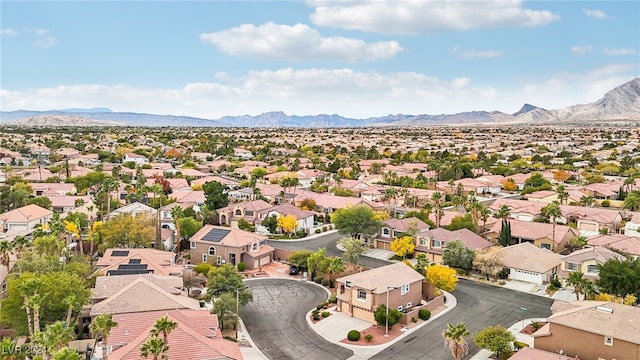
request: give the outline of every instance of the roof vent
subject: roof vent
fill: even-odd
[[[596,310],[598,311],[610,313],[613,313],[613,309],[602,306],[596,306]]]

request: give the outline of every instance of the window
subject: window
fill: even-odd
[[[211,246],[210,248],[209,246],[209,254],[210,256],[214,256],[216,255],[216,251],[215,247]]]
[[[551,245],[546,243],[541,243],[540,247],[544,249],[551,250]]]
[[[394,231],[393,236],[396,237],[401,237],[403,234],[403,232],[401,231]]]
[[[252,216],[254,215],[253,211],[247,210],[245,210],[245,216]]]
[[[366,298],[366,291],[361,289],[359,289],[358,292],[357,299],[360,300],[364,301]]]
[[[390,229],[388,228],[383,228],[382,230],[382,234],[385,235],[389,235],[390,233]]]
[[[599,273],[598,266],[596,265],[588,265],[587,270],[588,273]]]
[[[401,305],[397,307],[397,310],[401,312],[405,311],[404,310],[404,307]]]
[[[202,262],[205,263],[207,262],[208,258],[207,259],[207,254],[202,254]]]
[[[576,263],[568,262],[567,265],[567,269],[571,271],[577,271],[578,269],[578,264]]]
[[[608,346],[613,346],[613,338],[611,337],[605,336],[604,339],[604,344]]]
[[[257,251],[258,249],[258,242],[254,242],[252,245],[252,251]]]
[[[408,302],[406,305],[407,310],[408,309],[412,307],[412,302]]]
[[[441,248],[442,246],[442,242],[440,240],[436,240],[434,239],[432,240],[431,241],[431,247],[436,248]]]
[[[426,239],[422,238],[420,238],[419,242],[420,246],[426,246]]]
[[[345,284],[345,288],[350,288],[352,287],[352,283],[350,281],[346,281]]]
[[[409,292],[410,288],[409,284],[405,284],[407,285],[402,285],[400,289],[401,289],[401,295],[404,295]]]
[[[190,242],[190,248],[192,249],[196,249],[196,242],[192,242],[194,241]]]
[[[7,288],[7,283],[5,282],[3,282],[1,286],[1,289],[2,293],[6,292]]]

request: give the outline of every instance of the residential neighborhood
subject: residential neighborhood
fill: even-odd
[[[415,128],[412,138],[396,128],[306,129],[172,129],[170,133],[156,129],[105,129],[21,128],[8,126],[0,131],[0,153],[6,161],[0,170],[1,344],[42,349],[51,359],[70,352],[89,359],[133,359],[164,356],[173,359],[256,359],[305,356],[279,344],[312,329],[322,341],[303,340],[317,352],[323,340],[338,348],[328,358],[383,358],[396,342],[414,333],[447,341],[434,358],[466,352],[455,359],[477,358],[487,351],[518,358],[544,358],[548,352],[581,359],[640,359],[640,336],[634,332],[639,315],[640,277],[640,131],[627,127],[505,127]],[[505,305],[474,322],[460,309],[491,304],[492,300],[473,300],[483,291],[528,302],[508,311]],[[509,348],[497,349],[482,336],[490,330],[504,335]],[[510,336],[509,326],[534,317],[540,326],[529,334],[525,325]],[[295,325],[290,335],[265,335],[281,322]],[[445,317],[451,328],[433,328],[434,318]],[[569,340],[576,338],[590,339],[586,347]]]

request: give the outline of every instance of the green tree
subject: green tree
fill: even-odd
[[[542,215],[548,218],[552,221],[552,237],[555,242],[555,231],[558,217],[562,216],[562,211],[560,205],[558,201],[554,201],[541,209]]]
[[[506,218],[503,218],[500,232],[497,238],[498,243],[502,246],[504,247],[512,245],[513,241],[510,223]]]
[[[365,253],[366,253],[368,249],[363,241],[352,237],[346,237],[341,239],[336,243],[344,250],[344,255],[349,262],[355,265],[357,265],[358,258]]]
[[[455,216],[452,220],[450,224],[447,228],[448,230],[453,231],[464,228],[466,228],[474,232],[477,232],[477,228],[472,218],[471,214],[468,213],[464,215]]]
[[[102,241],[100,249],[103,253],[106,248],[114,248],[121,247],[132,248],[149,247],[155,238],[155,219],[150,216],[138,215],[134,217],[127,214],[123,214],[110,219],[103,223],[99,231]]]
[[[463,242],[458,239],[452,240],[454,241],[447,242],[443,250],[443,264],[453,267],[467,270],[471,270],[473,262],[475,255],[474,251],[465,246]]]
[[[455,360],[460,360],[467,354],[468,350],[468,344],[464,337],[472,334],[467,330],[467,329],[464,323],[452,324],[448,322],[447,327],[448,328],[443,331],[442,336],[444,339],[444,344],[446,348],[450,351],[452,355]]]
[[[640,299],[640,258],[633,259],[629,257],[623,260],[613,258],[608,260],[604,263],[598,265],[599,273],[599,277],[596,284],[600,291],[606,293],[621,297],[630,294],[634,295]]]
[[[374,312],[374,318],[377,324],[381,326],[386,326],[387,323],[390,330],[394,325],[398,323],[402,317],[402,313],[398,310],[394,308],[393,309],[389,309],[388,314],[388,323],[387,320],[387,309],[385,303],[378,306]]]
[[[501,218],[504,219],[510,216],[511,209],[508,205],[504,204],[506,205],[501,205],[497,212],[495,214],[497,218]]]
[[[625,199],[623,207],[628,210],[632,211],[636,211],[640,210],[640,190],[634,190],[628,193]]]
[[[203,190],[205,194],[206,199],[204,204],[210,209],[218,209],[227,206],[229,202],[228,194],[226,192],[228,187],[216,181],[211,181],[203,184]]]
[[[46,209],[52,209],[52,204],[51,200],[47,197],[41,196],[37,196],[35,197],[29,198],[25,200],[25,205],[34,204]]]
[[[335,286],[334,282],[335,280],[335,276],[340,274],[343,273],[346,269],[345,265],[341,257],[332,257],[329,261],[326,270],[330,276],[330,286],[333,287]]]
[[[45,349],[48,354],[52,354],[67,346],[69,343],[75,339],[75,333],[73,327],[68,327],[61,321],[57,321],[45,327],[45,331],[37,333],[34,340],[37,343]]]
[[[236,309],[236,299],[235,294],[231,293],[223,293],[214,300],[214,303],[212,308],[211,313],[217,315],[220,323],[220,328],[224,330],[226,321],[234,318]]]
[[[569,250],[573,251],[575,249],[580,249],[584,248],[587,244],[587,238],[583,236],[576,236],[576,237],[570,240],[569,244],[571,249]]]
[[[102,338],[102,352],[104,360],[108,360],[108,338],[110,335],[112,329],[119,324],[112,319],[112,314],[100,314],[93,319],[90,325],[90,329],[93,334]]]
[[[359,235],[374,235],[381,227],[382,223],[376,219],[376,215],[371,208],[365,205],[358,205],[360,206],[348,207],[339,209],[332,215],[332,221],[341,234],[344,234],[353,237]]]
[[[67,347],[63,347],[63,348],[57,351],[53,356],[53,360],[83,360],[84,358],[82,355],[75,350]]]
[[[566,284],[574,288],[574,292],[576,296],[576,300],[580,300],[580,296],[583,285],[585,281],[590,281],[583,277],[583,273],[578,271],[574,271],[569,273],[569,275],[566,280]]]
[[[510,331],[499,325],[489,327],[482,330],[474,336],[474,342],[477,346],[495,352],[500,359],[500,353],[504,354],[511,351],[511,343],[516,339]]]
[[[420,253],[416,255],[416,262],[414,266],[413,267],[417,272],[424,276],[426,276],[427,269],[429,265],[429,261],[425,254],[421,253]]]
[[[162,360],[168,359],[167,353],[169,348],[166,342],[156,336],[152,336],[140,347],[140,355],[145,358],[151,357],[155,360],[164,359]]]
[[[158,336],[162,334],[163,341],[168,345],[168,337],[169,333],[177,327],[177,323],[169,319],[168,316],[164,316],[163,318],[157,319],[155,323],[153,328],[150,333],[153,336]]]
[[[195,219],[191,217],[184,217],[179,220],[180,228],[180,235],[182,239],[187,239],[191,237],[203,227],[202,222]]]
[[[276,232],[278,225],[278,217],[275,215],[271,215],[271,216],[267,218],[262,221],[262,226],[263,226],[272,234]]]
[[[209,294],[213,297],[218,297],[224,293],[231,293],[235,295],[237,289],[239,292],[238,296],[240,305],[245,305],[253,300],[253,296],[251,290],[243,285],[242,277],[238,272],[235,266],[228,264],[222,264],[224,265],[213,267],[209,272],[207,285]]]
[[[309,250],[299,250],[291,253],[288,259],[288,261],[292,264],[296,265],[299,269],[307,269],[307,261],[309,257],[313,252]]]
[[[325,271],[329,260],[326,256],[326,248],[322,247],[315,252],[310,255],[307,260],[307,267],[309,271],[310,279],[313,279],[318,271],[322,272]]]

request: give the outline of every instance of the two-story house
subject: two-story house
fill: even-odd
[[[225,207],[216,210],[219,224],[229,226],[234,228],[238,228],[238,222],[241,218],[250,223],[254,224],[259,217],[259,212],[273,207],[273,205],[268,203],[261,199],[252,201],[238,203]]]
[[[451,231],[443,228],[437,228],[422,231],[415,235],[415,246],[414,250],[416,254],[421,253],[425,254],[430,262],[442,263],[442,257],[443,251],[447,243],[455,240],[459,240],[468,248],[474,251],[489,247],[493,244],[466,228]]]
[[[625,260],[624,256],[611,250],[601,246],[596,246],[594,247],[586,248],[572,252],[568,255],[564,256],[560,259],[562,262],[561,267],[558,273],[558,277],[566,280],[571,272],[582,272],[585,278],[593,281],[597,280],[599,271],[597,266],[606,262],[607,260],[612,259]]]
[[[425,298],[423,289],[424,277],[407,265],[401,262],[353,274],[336,279],[337,310],[352,316],[375,324],[374,312],[380,305],[384,305],[391,309],[396,308],[401,311],[406,311],[421,304]]]
[[[241,262],[246,264],[247,269],[256,269],[273,261],[273,256],[275,249],[268,245],[266,237],[247,231],[225,227],[210,225],[206,225],[190,238],[190,249],[189,247],[190,260],[192,264],[197,264],[205,262],[215,265],[221,265],[227,263],[235,265]]]
[[[284,203],[286,204],[277,205],[270,208],[259,211],[259,220],[260,224],[264,220],[272,216],[280,217],[281,216],[293,216],[296,218],[296,222],[294,232],[305,231],[308,235],[313,227],[314,223],[314,213],[301,209],[293,205]],[[265,228],[260,229],[258,225],[255,229],[259,232],[268,230]]]
[[[535,348],[557,353],[562,352],[583,360],[602,360],[625,359],[636,360],[640,359],[640,308],[611,302],[589,301],[577,301],[571,303],[562,310],[553,313],[548,319],[548,323],[533,334]]]
[[[514,243],[530,242],[536,246],[542,248],[558,253],[562,251],[572,239],[580,235],[577,230],[566,225],[542,223],[510,219],[509,222],[511,226],[511,233]],[[487,239],[493,243],[497,243],[502,227],[502,222],[498,221],[492,226],[485,235]]]
[[[390,245],[395,239],[403,236],[408,232],[414,235],[422,231],[429,230],[429,225],[417,218],[390,219],[384,222],[381,228],[380,233],[378,236],[372,239],[374,246],[379,249],[387,250],[391,250]],[[364,240],[368,242],[368,239]]]

